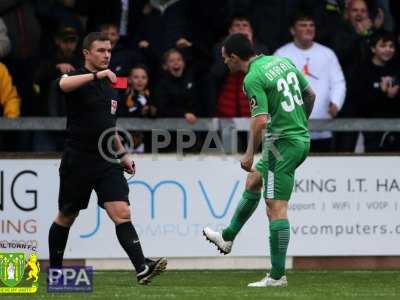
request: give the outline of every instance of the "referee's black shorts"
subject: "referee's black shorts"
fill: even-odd
[[[59,170],[60,180],[59,197],[58,201],[59,205],[59,211],[66,214],[74,213],[87,208],[92,190],[95,190],[98,198],[98,205],[104,209],[104,202],[121,201],[125,201],[129,204],[129,188],[123,173],[123,168],[118,164],[105,161],[101,157],[68,148],[64,152]]]

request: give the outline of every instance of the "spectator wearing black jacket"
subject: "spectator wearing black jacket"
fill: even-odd
[[[78,0],[75,5],[75,9],[87,17],[87,32],[97,31],[99,25],[107,23],[117,24],[119,29],[119,33],[124,43],[129,44],[133,41],[137,32],[138,25],[142,22],[144,6],[147,0]]]
[[[192,42],[192,21],[190,18],[190,1],[184,0],[152,0],[147,3],[143,10],[143,17],[142,21],[137,29],[137,46],[146,59],[146,65],[149,67],[152,78],[159,78],[158,72],[160,64],[162,64],[162,58],[164,53],[168,50],[177,46],[177,41],[183,38]]]
[[[347,77],[351,76],[354,70],[358,65],[362,61],[367,57],[369,51],[368,40],[372,33],[382,27],[384,22],[384,17],[380,14],[376,15],[374,19],[371,19],[366,0],[352,0],[348,2],[345,12],[344,10],[343,20],[338,27],[335,32],[331,34],[330,44],[336,53]]]
[[[79,36],[76,28],[65,25],[61,25],[57,31],[54,38],[55,50],[53,56],[41,62],[35,76],[35,84],[39,100],[37,110],[39,115],[44,116],[50,116],[55,117],[66,116],[66,105],[64,95],[59,93],[55,80],[62,75],[74,71],[80,67],[82,63],[82,59],[78,53]],[[61,151],[64,144],[64,137],[62,133],[58,132],[35,132],[33,136],[33,151]]]
[[[399,33],[400,33],[400,1],[396,0],[390,0],[390,10],[393,16],[393,19],[396,31]]]
[[[53,81],[61,76],[61,75],[69,73],[79,68],[82,62],[82,60],[78,52],[79,35],[76,28],[65,25],[61,25],[57,31],[54,40],[55,50],[51,56],[41,62],[35,74],[35,84],[38,88],[35,90],[39,92],[40,104],[37,108],[39,115],[44,116],[65,116],[66,111],[64,101],[60,100],[60,95],[56,90],[55,85]]]
[[[99,26],[100,32],[106,34],[111,41],[112,51],[111,59],[109,67],[117,76],[128,76],[130,71],[135,64],[143,63],[143,58],[138,52],[133,49],[127,47],[120,41],[120,37],[119,28],[117,24],[110,23],[106,23]]]
[[[75,28],[80,36],[84,34],[84,28],[83,23],[75,9],[76,0],[42,0],[38,1],[35,1],[35,12],[41,27],[41,36],[40,38],[41,42],[40,55],[42,59],[53,55],[54,49],[51,45],[53,44],[53,40],[60,26],[64,24],[66,26]]]
[[[186,67],[182,54],[177,49],[170,49],[163,55],[163,65],[164,73],[157,86],[155,92],[155,101],[158,113],[158,116],[168,118],[179,118],[184,117],[189,124],[196,123],[197,119],[194,109],[194,95],[193,91],[194,85],[194,81],[191,73]]]
[[[347,97],[341,110],[338,115],[338,118],[353,118],[357,116],[359,108],[354,100],[353,81],[355,72],[359,65],[367,59],[369,51],[368,41],[372,33],[383,26],[384,20],[382,14],[378,14],[374,19],[371,18],[366,1],[362,0],[350,0],[347,5],[344,13],[342,22],[335,32],[331,34],[330,46],[335,52],[343,69],[348,88]],[[335,133],[335,142],[336,150],[342,152],[354,152],[358,134],[353,132],[343,133]]]
[[[398,118],[400,114],[400,96],[399,92],[400,88],[399,81],[399,77],[400,73],[398,64],[393,60],[396,50],[396,40],[393,34],[385,32],[378,32],[371,37],[371,45],[372,57],[359,67],[356,73],[355,88],[355,98],[360,109],[360,117],[367,118]],[[394,134],[389,134],[382,132],[364,132],[365,148],[366,152],[373,152],[389,150],[388,139],[392,139],[392,147],[395,137],[398,148],[400,144],[399,136]],[[400,151],[400,148],[395,149]]]

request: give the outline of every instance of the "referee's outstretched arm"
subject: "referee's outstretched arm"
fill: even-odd
[[[59,82],[60,89],[64,92],[70,92],[94,80],[106,78],[108,78],[112,84],[116,82],[116,75],[110,70],[108,69],[97,72],[96,72],[85,74],[68,76],[67,74],[63,75]]]

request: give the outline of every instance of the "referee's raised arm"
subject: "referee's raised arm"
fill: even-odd
[[[85,74],[76,75],[68,76],[67,74],[63,75],[59,82],[60,89],[64,92],[70,92],[94,80],[102,79],[107,77],[110,81],[112,83],[116,82],[116,76],[111,70],[107,69],[105,70],[99,71],[97,72],[95,71],[91,73]]]
[[[82,46],[82,50],[85,60],[84,68],[86,72],[78,74],[77,73],[70,75],[65,74],[59,81],[59,87],[64,92],[71,92],[91,82],[107,78],[112,83],[116,83],[116,76],[112,71],[108,69],[111,57],[111,52],[112,48],[111,43],[107,36],[103,35],[99,33],[94,32],[87,35],[83,41]]]

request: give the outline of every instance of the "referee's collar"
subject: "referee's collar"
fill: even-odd
[[[84,66],[82,66],[81,69],[83,72],[88,73],[94,73],[88,69]]]
[[[104,71],[102,70],[95,69],[97,70],[93,71],[92,71],[87,68],[83,65],[82,67],[81,65],[81,70],[87,73],[90,73]]]

